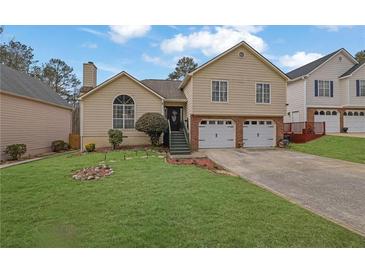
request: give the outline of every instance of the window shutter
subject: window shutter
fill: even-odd
[[[356,80],[356,96],[360,96],[360,80]]]
[[[330,97],[333,97],[333,81],[330,81]]]
[[[317,98],[318,94],[318,80],[315,80],[315,95]]]

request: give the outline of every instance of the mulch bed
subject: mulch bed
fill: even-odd
[[[212,170],[221,170],[223,169],[211,160],[208,158],[195,158],[179,159],[175,159],[167,158],[167,162],[171,164],[177,164],[190,165],[194,165]]]

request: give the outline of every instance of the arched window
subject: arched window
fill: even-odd
[[[320,111],[320,115],[324,115],[326,113],[324,111]]]
[[[332,115],[337,115],[337,112],[336,111],[332,111]]]
[[[347,112],[344,112],[343,115],[346,116],[347,116]]]
[[[364,116],[364,112],[360,112],[360,116]]]
[[[359,116],[358,112],[354,112],[354,116]]]
[[[331,111],[326,111],[326,115],[331,115]]]
[[[116,129],[127,129],[134,128],[134,117],[135,119],[134,110],[134,102],[132,98],[130,96],[126,95],[120,95],[114,99],[113,106],[113,128]]]
[[[348,116],[353,116],[353,114],[350,110],[350,112],[348,112]]]
[[[315,110],[314,115],[318,115],[319,114],[317,110],[316,112]]]

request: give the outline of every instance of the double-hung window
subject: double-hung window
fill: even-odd
[[[365,80],[359,80],[359,96],[365,96]]]
[[[212,101],[215,102],[227,102],[228,94],[228,83],[227,81],[217,80],[213,80],[212,83]]]
[[[326,97],[330,97],[330,81],[326,80],[319,80],[318,83],[318,96]]]
[[[266,83],[256,83],[256,103],[261,104],[270,104],[271,102],[271,88],[270,84]]]

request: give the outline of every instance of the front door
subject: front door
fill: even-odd
[[[181,108],[179,107],[168,107],[167,110],[167,118],[170,122],[172,132],[173,131],[179,131],[181,127],[181,118],[180,114],[181,112]]]

